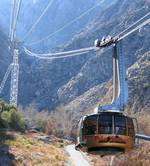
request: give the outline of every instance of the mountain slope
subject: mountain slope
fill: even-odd
[[[150,91],[149,83],[150,81],[149,73],[150,69],[150,52],[146,52],[145,54],[141,55],[139,55],[137,62],[134,63],[128,70],[128,74],[129,94],[129,105],[130,109],[134,112],[138,112],[143,110],[148,111],[148,110],[150,106],[150,95],[149,97]],[[111,101],[112,95],[112,83],[110,80],[109,82],[98,85],[90,89],[80,96],[76,98],[68,104],[66,105],[67,109],[70,109],[74,111],[78,110],[80,112],[90,111],[91,113],[98,103],[107,103]]]
[[[67,48],[71,48],[83,47],[92,45],[92,43],[97,37],[101,37],[105,34],[106,35],[115,33],[115,34],[119,33],[120,29],[126,28],[124,23],[128,24],[132,22],[132,23],[143,15],[150,10],[149,3],[142,1],[135,1],[130,3],[124,0],[125,1],[120,1],[115,5],[111,6],[110,8],[105,11],[98,21],[96,20],[95,24],[93,23],[91,30],[90,28],[86,31],[80,34],[76,37],[70,42],[66,46]],[[106,81],[111,78],[112,74],[112,63],[111,59],[112,53],[111,51],[104,53],[98,53],[98,56],[94,56],[94,54],[91,54],[91,59],[83,66],[78,75],[74,76],[68,83],[60,88],[58,92],[59,100],[62,102],[66,101],[70,101],[89,89],[94,86]],[[139,55],[149,50],[150,35],[145,35],[150,33],[149,26],[145,26],[140,32],[136,32],[123,41],[122,42],[122,52],[126,58],[126,63],[127,67],[131,66],[132,64],[136,62],[138,53]],[[106,24],[103,20],[107,19]],[[118,15],[122,15],[119,18]],[[99,27],[96,30],[95,27]],[[132,42],[134,44],[128,44]],[[141,8],[142,4],[144,6]]]
[[[23,51],[21,47],[20,49],[21,51],[19,60],[20,62],[19,89],[19,104],[26,106],[31,103],[35,103],[39,110],[45,109],[52,110],[61,104],[67,104],[79,97],[83,95],[90,90],[96,86],[100,86],[110,80],[112,76],[112,62],[111,58],[112,54],[110,50],[106,52],[98,52],[96,56],[94,53],[87,54],[86,56],[81,56],[58,60],[49,61],[39,60],[32,57],[28,57]],[[116,34],[123,30],[135,21],[137,20],[149,11],[150,11],[150,2],[143,0],[137,0],[130,2],[126,0],[118,0],[116,4],[113,4],[103,11],[100,10],[92,20],[91,22],[87,23],[81,33],[77,33],[67,44],[57,50],[70,50],[75,49],[93,45],[93,41],[97,38],[100,38],[105,35],[112,34]],[[127,66],[129,67],[133,64],[138,60],[138,55],[141,55],[149,50],[149,43],[150,39],[149,26],[146,26],[139,31],[141,32],[136,32],[122,42],[122,52],[127,59]],[[9,55],[4,53],[3,57],[9,57],[8,62],[5,58],[5,65],[1,64],[3,69],[6,70],[7,66],[11,60]],[[9,91],[5,89],[5,90],[1,97],[5,97],[9,95]],[[8,44],[5,48],[1,42],[0,44],[2,49],[1,52],[8,49]],[[0,71],[0,78],[2,79],[4,71]],[[78,2],[70,1],[66,3],[72,2],[79,6]],[[94,3],[91,0],[89,4],[90,5]],[[44,49],[40,51],[43,52],[46,50]],[[8,84],[5,88],[9,88]],[[67,34],[70,34],[69,30]],[[47,33],[47,30],[44,32]]]
[[[48,136],[42,133],[35,133],[31,132],[25,133],[21,133],[13,131],[13,132],[9,131],[5,132],[0,131],[0,165],[26,165],[27,163],[30,165],[45,165],[62,166],[66,165],[67,162],[69,157],[65,154],[63,149],[62,147],[66,145],[65,140],[61,140],[52,136]]]
[[[35,22],[39,17],[46,7],[50,4],[48,9],[47,11],[41,20],[34,29],[30,35],[25,41],[27,45],[33,41],[35,41],[47,36],[47,35],[56,31],[67,24],[74,19],[80,16],[82,13],[87,12],[87,13],[84,17],[77,20],[73,23],[72,23],[67,27],[63,30],[52,36],[50,40],[46,40],[43,44],[43,42],[38,44],[39,45],[32,46],[32,48],[36,48],[38,50],[43,49],[42,52],[46,50],[46,49],[50,50],[50,49],[66,42],[71,39],[72,36],[86,26],[90,21],[94,19],[95,15],[103,8],[105,8],[116,1],[105,0],[102,4],[92,10],[88,14],[87,10],[92,7],[99,3],[99,1],[97,0],[88,0],[88,4],[86,0],[75,0],[77,1],[69,0],[62,0],[64,1],[58,0],[52,1],[46,0],[42,1],[36,0],[25,0],[27,1],[22,1],[22,2],[19,19],[17,29],[17,35],[21,41]],[[0,14],[1,24],[6,33],[9,31],[10,16],[12,1],[8,0],[4,0],[6,1],[0,1]]]

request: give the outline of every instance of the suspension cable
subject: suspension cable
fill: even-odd
[[[12,30],[14,17],[14,13],[16,4],[15,5],[16,1],[17,0],[13,0],[12,4],[10,5],[12,6],[11,9],[10,22],[9,35],[9,39],[11,36]]]
[[[16,31],[17,25],[18,18],[19,20],[19,15],[21,7],[22,0],[18,0],[17,8],[16,13],[15,23],[14,28],[14,34],[13,38],[14,38],[16,34],[15,35]]]
[[[128,27],[116,36],[118,37],[118,38],[122,36],[123,36],[123,34],[130,30],[132,28],[134,27],[132,26],[136,26],[135,25],[140,23],[141,21],[149,16],[150,16],[150,12],[149,12],[137,21]]]
[[[33,53],[26,48],[24,47],[25,52],[29,53],[33,55],[34,54],[35,55],[48,57],[47,56],[51,57],[49,56],[57,56],[68,55],[76,53],[80,53],[88,51],[92,51],[98,48],[94,47],[89,47],[75,50],[71,51],[62,52],[56,53],[41,54],[39,54]]]
[[[119,38],[118,41],[122,40],[123,39],[131,34],[137,30],[150,23],[150,18],[148,19],[144,22],[139,25],[135,28],[130,31]]]
[[[14,39],[15,35],[15,31],[16,27],[15,28],[16,24],[16,21],[18,8],[18,4],[17,0],[15,0],[14,6],[14,10],[12,23],[12,27],[11,38],[11,43]]]
[[[54,0],[51,0],[48,4],[47,6],[42,13],[38,18],[34,24],[32,26],[23,39],[24,42],[27,38],[33,31],[37,25],[41,20],[51,6],[53,4]]]
[[[82,14],[71,21],[64,25],[54,32],[43,38],[35,42],[30,43],[28,46],[34,45],[42,42],[49,39],[59,32],[60,32],[66,28],[71,25],[75,22],[79,20],[90,12],[96,8],[104,2],[104,0],[101,0],[101,1],[92,7],[87,10],[85,10],[87,11],[82,13]]]
[[[17,0],[14,0],[13,14],[12,18],[12,22],[11,26],[12,24],[11,28],[10,39],[11,37],[11,42],[14,40],[16,29],[18,19],[21,5],[22,0],[18,0],[18,3]]]
[[[79,56],[80,55],[89,53],[90,51],[79,52],[71,54],[60,56],[44,57],[46,56],[42,57],[44,56],[38,56],[38,55],[27,52],[27,50],[24,51],[29,55],[33,57],[35,57],[39,59],[48,60],[59,59],[71,57]]]
[[[11,21],[10,26],[10,38],[12,42],[13,35],[14,31],[13,33],[14,26],[15,22],[14,24],[15,20],[15,17],[16,13],[15,12],[16,10],[17,0],[13,0],[12,9]]]
[[[25,47],[24,49],[27,54],[31,56],[32,54],[32,56],[36,56],[37,58],[44,59],[49,58],[54,56],[55,59],[57,55],[58,58],[62,58],[70,56],[71,56],[73,53],[75,57],[75,54],[80,54],[81,52],[81,54],[87,51],[87,52],[92,51],[96,51],[100,48],[92,47],[88,47],[86,48],[80,49],[71,51],[63,52],[55,53],[43,54],[39,54],[33,53],[27,49]],[[147,19],[147,20],[141,23],[136,27],[125,34],[123,33],[126,32],[129,28],[126,29],[120,33],[118,33],[120,34],[114,37],[115,41],[119,41],[123,39],[131,34],[137,30],[141,28],[147,24],[150,23],[150,18]],[[135,26],[135,22],[134,24],[131,25],[133,26],[129,26],[130,28],[130,29]],[[141,19],[139,19],[136,23],[136,24],[140,22],[138,21],[141,21]],[[148,15],[147,13],[145,16]],[[120,35],[124,34],[123,35],[123,36]],[[121,37],[118,37],[119,36]],[[48,56],[50,57],[47,57]]]

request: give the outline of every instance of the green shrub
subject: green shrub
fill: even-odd
[[[19,111],[13,106],[8,104],[1,100],[0,101],[0,128],[11,129],[17,130],[20,131],[24,131],[25,129],[25,120],[23,114]]]
[[[9,127],[15,130],[22,131],[26,130],[25,129],[25,120],[23,116],[20,112],[15,110],[16,109],[11,109],[10,112],[10,114]]]
[[[44,132],[45,130],[46,123],[46,119],[41,119],[43,118],[39,119],[41,118],[37,119],[36,120],[36,129],[38,129],[40,131]]]
[[[3,111],[1,114],[1,121],[3,124],[3,128],[9,128],[10,118],[11,115],[9,111]]]

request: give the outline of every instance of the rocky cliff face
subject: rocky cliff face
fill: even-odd
[[[129,74],[128,73],[129,81],[129,88],[130,92],[129,97],[130,95],[129,105],[132,111],[133,110],[134,112],[141,111],[149,111],[150,105],[150,71],[150,51],[142,55],[139,55],[138,58],[137,62],[132,65],[128,70]]]
[[[48,61],[34,59],[33,57],[28,57],[24,53],[20,53],[20,67],[19,100],[19,104],[26,106],[32,102],[36,103],[39,109],[47,109],[51,110],[54,109],[61,104],[69,106],[72,105],[75,109],[74,103],[79,103],[78,106],[84,105],[85,110],[88,105],[83,103],[89,103],[89,109],[93,105],[95,105],[98,101],[102,102],[101,98],[105,96],[106,92],[111,91],[110,86],[106,83],[112,78],[112,62],[111,58],[112,54],[111,50],[109,50],[105,52],[99,52],[96,54],[92,53],[85,56],[72,57],[67,59]],[[150,10],[150,6],[149,1],[143,0],[137,0],[130,2],[127,0],[118,0],[116,4],[110,5],[106,10],[102,11],[97,12],[97,16],[94,17],[91,22],[87,23],[85,28],[79,33],[79,32],[66,44],[62,47],[59,48],[62,50],[68,50],[85,47],[93,45],[94,40],[108,34],[113,35],[118,33],[126,28],[135,21],[140,18]],[[130,67],[139,60],[140,55],[142,55],[149,50],[149,45],[150,37],[149,32],[149,28],[150,27],[146,26],[139,31],[141,32],[136,32],[122,42],[122,52],[128,61],[126,63],[128,67]],[[10,59],[10,55],[7,53],[5,53],[1,56],[9,58],[8,62],[5,58],[5,64],[9,64]],[[72,1],[66,1],[67,3],[71,3],[75,5],[80,5],[76,2]],[[2,48],[1,52],[4,50],[8,50],[8,44],[7,49],[3,49],[4,47],[2,42],[1,46]],[[1,96],[4,97],[9,92],[7,91]],[[3,74],[1,70],[0,75],[2,79]],[[90,1],[89,5],[93,4],[93,1]],[[2,68],[6,70],[6,66],[1,65],[4,67]],[[67,34],[71,34],[69,30]],[[48,26],[44,27],[48,29]],[[43,30],[46,32],[49,30]],[[45,49],[42,50],[44,53]],[[92,96],[94,100],[92,101]],[[105,97],[103,100],[105,101]]]
[[[146,52],[145,54],[141,55],[138,56],[138,60],[128,69],[128,74],[129,94],[129,100],[128,109],[132,110],[133,112],[148,111],[149,111],[150,103],[150,88],[149,84],[150,80],[150,73],[149,75],[150,67],[150,52]],[[101,104],[107,103],[111,102],[112,96],[112,82],[111,80],[109,81],[98,85],[91,88],[87,91],[67,104],[65,105],[65,109],[69,110],[75,113],[76,111],[80,114],[75,115],[80,117],[81,115],[86,113],[93,112],[98,103]]]
[[[81,95],[88,90],[93,87],[109,80],[112,74],[112,55],[111,51],[108,51],[100,55],[99,52],[96,57],[93,53],[89,56],[92,57],[87,61],[79,71],[78,74],[71,78],[68,83],[59,88],[58,93],[59,101],[63,103],[66,103],[71,101],[77,97]]]
[[[140,17],[142,16],[142,13],[146,13],[149,9],[149,4],[143,1],[133,2],[129,3],[128,1],[118,1],[118,4],[112,6],[99,18],[100,22],[96,20],[95,21],[94,25],[91,29],[80,34],[71,41],[66,47],[76,47],[78,44],[83,46],[83,42],[87,46],[91,45],[93,40],[97,38],[98,34],[101,38],[105,34],[116,34],[120,31],[127,26],[132,23]],[[60,101],[64,102],[70,101],[74,99],[79,96],[92,87],[107,81],[111,78],[112,74],[112,60],[111,62],[112,50],[98,53],[97,56],[91,55],[89,60],[85,64],[77,75],[70,80],[69,82],[59,89],[58,94]],[[136,32],[130,36],[122,42],[122,52],[126,58],[126,66],[128,67],[137,61],[137,56],[149,50],[149,46],[148,44],[150,40],[150,35],[146,36],[149,32],[149,26],[142,28],[140,32]],[[107,23],[104,23],[104,19],[108,18],[107,19]],[[141,8],[140,4],[145,6]],[[128,44],[132,42],[134,44]],[[119,24],[116,25],[117,21]],[[125,21],[127,25],[124,24]],[[121,17],[117,16],[121,15]],[[132,13],[131,11],[132,8]]]

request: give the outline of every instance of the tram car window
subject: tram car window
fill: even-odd
[[[98,123],[98,128],[99,126],[98,130],[98,133],[101,134],[112,134],[112,115],[100,115],[99,118]]]
[[[118,135],[127,135],[126,122],[126,117],[124,116],[116,116],[114,117],[115,125],[114,123],[115,130],[115,134]]]
[[[97,115],[94,115],[87,117],[84,122],[84,127],[83,131],[84,135],[91,135],[96,134],[97,128],[97,122],[98,116]]]

